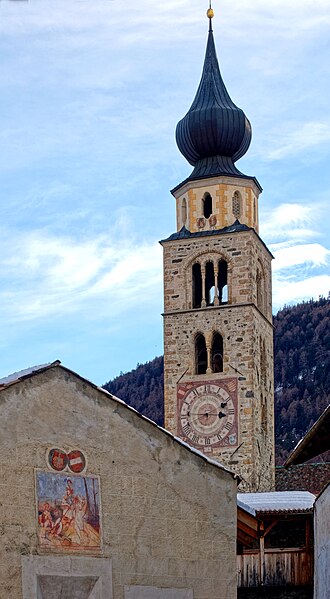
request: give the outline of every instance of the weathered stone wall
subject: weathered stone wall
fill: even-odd
[[[257,274],[261,269],[264,276],[262,299],[260,309],[270,323],[272,322],[271,273],[271,255],[253,230],[230,233],[164,242],[164,305],[165,313],[192,309],[192,265],[196,262],[204,263],[208,260],[216,261],[222,259],[228,262],[228,300],[229,304],[253,303],[258,306],[257,289]]]
[[[136,586],[182,589],[193,590],[194,599],[234,599],[236,595],[236,483],[231,474],[208,463],[136,413],[61,367],[56,366],[0,391],[1,434],[0,439],[0,583],[0,597],[4,599],[22,599],[21,556],[53,555],[55,567],[59,556],[38,547],[35,484],[35,469],[47,470],[46,457],[47,447],[80,448],[87,457],[87,475],[100,475],[103,535],[103,552],[92,557],[111,559],[113,575],[113,599],[124,599],[124,589]],[[79,557],[75,556],[70,572],[78,572]],[[64,578],[62,582],[66,589],[70,581]],[[68,553],[59,549],[62,556]]]
[[[233,448],[213,449],[212,455],[235,470],[243,479],[241,488],[247,491],[266,491],[274,488],[273,334],[271,310],[271,256],[254,231],[250,231],[173,241],[164,243],[164,286],[165,302],[164,325],[164,369],[165,427],[178,434],[177,391],[177,382],[225,377],[238,377],[239,422],[239,448],[233,455]],[[192,266],[195,261],[225,259],[228,264],[228,304],[192,309]],[[195,375],[195,338],[197,333],[203,333],[208,346],[214,332],[220,332],[224,341],[224,371],[220,374]],[[257,273],[261,266],[264,274],[262,298],[257,297]]]

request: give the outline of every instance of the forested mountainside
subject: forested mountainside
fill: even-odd
[[[281,464],[300,439],[321,414],[330,402],[330,298],[283,308],[274,318],[275,334],[275,418],[277,462]]]
[[[117,377],[102,386],[107,390],[114,395],[120,398],[140,412],[163,427],[164,420],[163,397],[163,363],[164,365],[163,356],[155,358],[151,361],[141,365],[139,363],[136,368],[130,372],[121,374]]]
[[[317,301],[312,301],[284,308],[274,317],[275,337],[275,414],[277,463],[281,464],[299,440],[316,420],[330,402],[330,299],[321,298]],[[163,357],[157,357],[144,365],[138,365],[135,370],[121,375],[105,384],[104,388],[120,398],[159,424],[163,426]]]

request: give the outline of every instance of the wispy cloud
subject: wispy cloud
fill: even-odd
[[[320,244],[313,243],[315,244],[306,244],[292,245],[285,248],[277,249],[272,248],[274,254],[275,260],[273,267],[273,271],[282,271],[286,269],[290,269],[294,266],[305,264],[307,266],[315,267],[324,266],[328,264],[330,256],[330,250],[329,250]]]
[[[155,295],[157,286],[161,284],[161,251],[157,244],[137,246],[128,239],[114,242],[104,236],[79,242],[69,238],[54,238],[42,232],[32,232],[16,238],[16,243],[2,237],[0,244],[1,257],[0,264],[2,275],[7,283],[6,288],[0,291],[2,315],[6,315],[6,321],[42,320],[46,317],[67,312],[72,313],[80,313],[88,304],[90,314],[100,316],[100,311],[112,311],[112,318],[131,308],[133,298]]]
[[[290,240],[304,239],[318,235],[317,230],[317,224],[326,206],[321,203],[313,203],[313,205],[295,202],[290,203],[286,202],[281,204],[266,214],[261,226],[261,232],[263,237],[268,243],[277,242],[285,240],[287,244]]]
[[[297,122],[282,125],[279,132],[277,131],[272,144],[273,148],[264,154],[268,160],[280,160],[290,155],[296,155],[306,150],[328,143],[330,140],[330,123],[326,122],[315,121],[302,124],[298,127]]]
[[[281,204],[268,213],[262,228],[264,238],[268,241],[269,247],[273,254],[275,259],[273,263],[273,304],[275,311],[285,304],[289,304],[321,295],[327,296],[330,289],[330,276],[328,275],[330,263],[330,250],[321,243],[310,242],[321,236],[316,226],[327,212],[327,206],[322,202],[306,205],[297,202]]]
[[[311,299],[317,299],[321,296],[328,297],[330,290],[330,275],[317,275],[299,280],[300,281],[286,279],[286,280],[275,278],[274,282],[273,299],[273,307],[277,310],[286,305],[297,303]]]

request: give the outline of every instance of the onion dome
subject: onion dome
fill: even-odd
[[[221,76],[214,41],[212,27],[212,15],[208,12],[210,23],[205,59],[201,80],[194,100],[190,109],[183,119],[178,124],[176,130],[176,139],[179,150],[191,165],[195,167],[188,180],[220,175],[243,176],[233,164],[246,153],[251,142],[252,132],[250,123],[243,111],[232,102]]]

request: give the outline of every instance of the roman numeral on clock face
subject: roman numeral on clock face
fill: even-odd
[[[224,428],[228,430],[230,430],[232,426],[232,423],[228,422],[227,423]]]
[[[183,430],[187,436],[191,431],[191,429],[189,424],[185,424],[187,425],[183,426]]]

